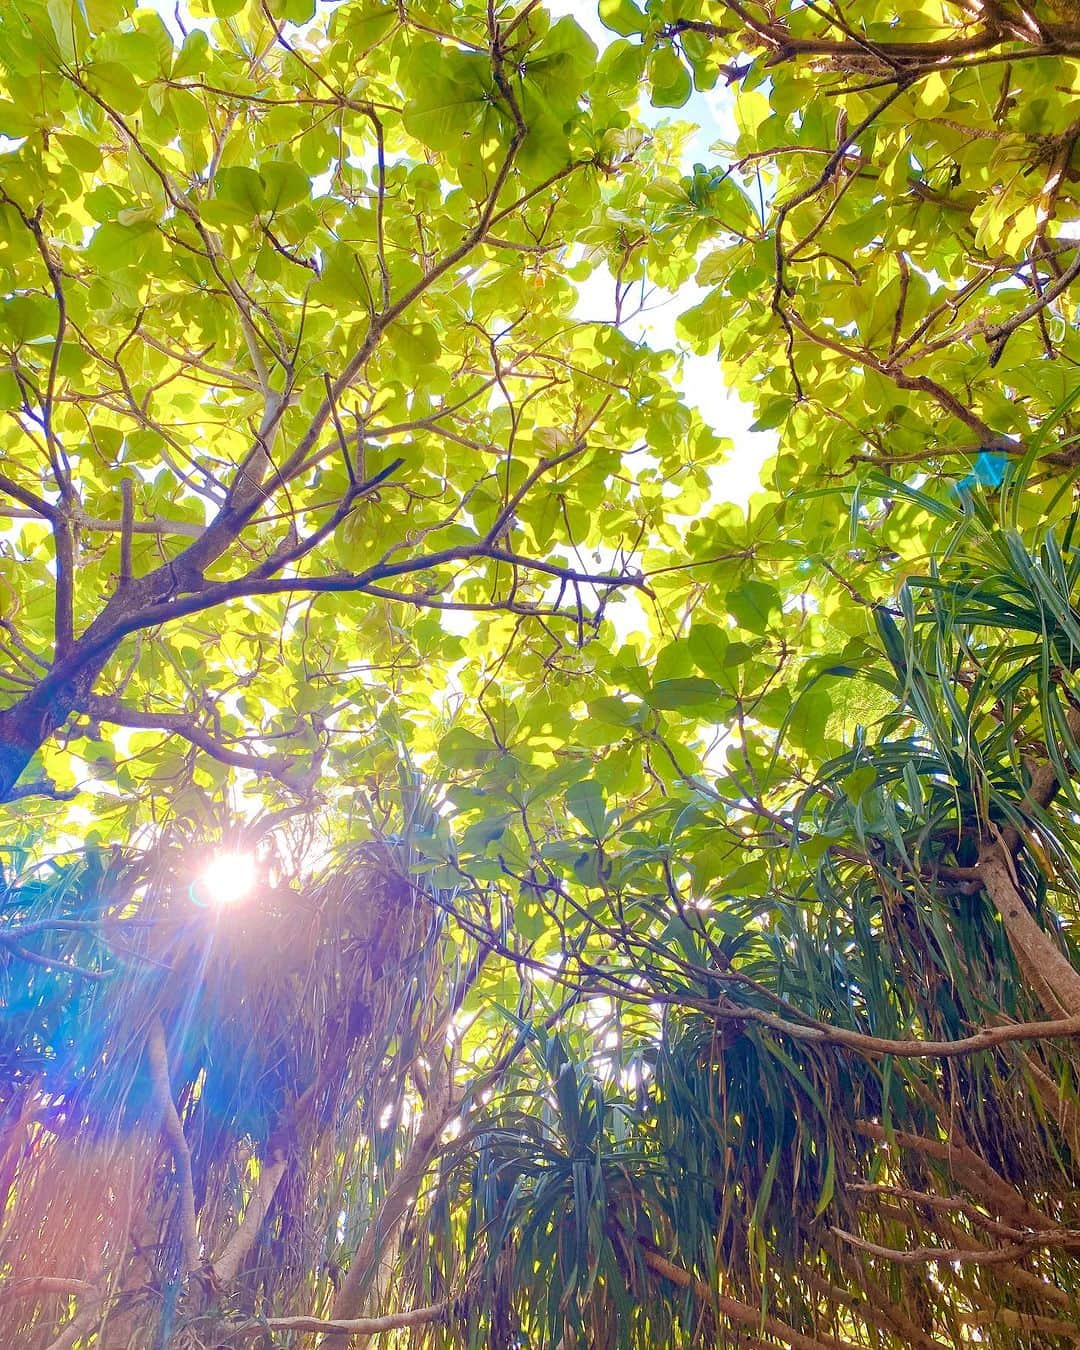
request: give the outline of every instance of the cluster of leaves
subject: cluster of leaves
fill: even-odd
[[[973,11],[961,4],[880,5],[853,25],[841,12],[809,6],[717,5],[649,4],[641,15],[631,0],[618,0],[607,19],[621,32],[633,34],[652,67],[682,65],[682,99],[722,78],[735,87],[732,136],[713,148],[726,156],[709,194],[719,227],[696,275],[710,293],[681,319],[684,338],[700,351],[720,349],[732,383],[753,393],[761,425],[781,430],[780,482],[799,482],[810,471],[843,473],[854,456],[887,466],[990,449],[1020,453],[1045,419],[1072,391],[1072,283],[1078,273],[1071,227],[1077,208],[1073,155],[1079,130],[1068,91],[1076,79],[1080,37],[1067,6],[1034,17],[1023,4]],[[1041,455],[1069,463],[1073,423],[1065,418]],[[654,97],[662,98],[676,77],[653,75]]]
[[[564,764],[532,795],[508,785],[515,746],[476,754],[471,787],[452,792],[460,823],[444,870],[471,878],[453,906],[464,926],[501,950],[510,968],[488,965],[469,1000],[480,1025],[491,1004],[508,1006],[522,976],[536,993],[556,986],[579,1003],[554,1036],[538,1035],[536,1053],[448,1152],[439,1202],[470,1205],[470,1232],[487,1237],[490,1309],[512,1308],[531,1344],[648,1344],[697,1335],[714,1315],[735,1344],[847,1345],[867,1333],[893,1345],[1016,1344],[1068,1344],[1072,1324],[1076,1062],[1065,1036],[1076,1034],[1077,985],[1057,982],[1055,959],[1074,972],[1077,950],[1075,609],[1080,563],[1068,532],[1030,553],[1014,525],[1022,494],[1008,488],[996,506],[921,498],[951,534],[941,565],[904,586],[895,613],[881,607],[863,669],[833,663],[818,682],[830,688],[862,680],[887,696],[885,714],[803,784],[799,740],[779,742],[767,771],[678,772],[686,746],[668,754],[663,801],[657,802],[646,765],[668,738],[655,719],[695,715],[650,709],[647,690],[615,747],[578,752],[589,779]],[[1016,883],[1046,931],[1033,949],[986,865],[999,838],[1012,839]],[[946,1282],[934,1272],[960,1261]]]
[[[110,783],[123,800],[98,799],[98,829],[128,832],[138,823],[138,789],[169,796],[172,810],[210,826],[231,790],[230,770],[284,797],[359,778],[371,767],[362,732],[444,714],[424,670],[505,655],[521,628],[520,680],[541,679],[549,644],[572,653],[596,627],[612,590],[641,583],[640,547],[661,536],[667,511],[698,511],[724,444],[669,388],[670,357],[637,347],[620,325],[577,320],[575,284],[606,260],[610,197],[627,168],[662,171],[672,152],[629,126],[634,77],[611,68],[573,20],[466,5],[411,17],[383,4],[350,5],[301,30],[254,4],[192,27],[179,46],[156,14],[71,3],[8,14],[0,38],[17,142],[4,157],[1,333],[5,416],[0,461],[6,530],[0,572],[6,598],[1,742],[5,796]],[[479,616],[461,632],[442,620],[448,612]]]

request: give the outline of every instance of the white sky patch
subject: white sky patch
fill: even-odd
[[[604,50],[617,35],[613,31],[605,27],[600,20],[598,6],[592,3],[581,4],[581,0],[547,0],[545,7],[552,18],[560,18],[569,15],[586,31],[598,48]]]
[[[647,295],[644,310],[623,324],[623,330],[631,340],[641,342],[654,350],[675,350],[681,354],[681,372],[672,382],[714,431],[735,443],[727,462],[710,472],[713,493],[712,504],[729,501],[745,508],[752,494],[761,490],[760,467],[776,450],[775,435],[750,431],[754,411],[726,385],[718,357],[691,354],[676,336],[675,323],[680,314],[702,300],[709,292],[691,281],[674,294],[655,286]],[[579,298],[575,312],[579,318],[601,322],[613,322],[615,307],[615,280],[610,272],[600,268],[578,286]]]

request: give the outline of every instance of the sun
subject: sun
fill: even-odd
[[[258,880],[255,858],[249,853],[232,851],[216,853],[198,875],[197,888],[204,903],[216,906],[227,907],[241,902],[249,896]]]

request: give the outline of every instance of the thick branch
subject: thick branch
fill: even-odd
[[[270,1163],[264,1163],[255,1188],[248,1202],[242,1221],[217,1260],[212,1264],[212,1274],[216,1283],[226,1285],[235,1279],[244,1261],[255,1242],[286,1168],[285,1160],[280,1159]]]
[[[1071,1019],[1080,1017],[1080,976],[1053,940],[1036,922],[1017,886],[1012,859],[1001,841],[996,840],[985,845],[979,857],[978,869],[986,891],[998,911],[1022,969],[1037,971],[1040,981],[1048,985],[1057,1004]],[[1057,1010],[1044,994],[1041,1000],[1052,1017]]]
[[[59,519],[60,513],[58,508],[0,472],[0,491],[22,504],[31,516],[43,518],[54,524]]]
[[[200,1258],[193,1184],[191,1155],[180,1118],[173,1099],[164,1030],[160,1018],[155,1015],[150,1027],[147,1045],[147,1052],[158,1105],[162,1113],[163,1129],[171,1149],[179,1196],[181,1239],[181,1271],[184,1278],[197,1268]]]
[[[265,579],[257,576],[205,586],[195,593],[158,600],[114,619],[109,608],[93,623],[67,658],[57,663],[29,694],[0,714],[0,802],[6,799],[22,770],[46,736],[78,708],[87,705],[91,695],[80,688],[96,676],[124,637],[134,632],[181,618],[245,596],[305,593],[364,593],[383,580],[438,568],[447,564],[491,560],[571,583],[605,589],[645,585],[638,574],[594,574],[528,557],[481,542],[392,562],[381,562],[361,573],[324,577]],[[129,592],[142,590],[146,577],[133,580]]]

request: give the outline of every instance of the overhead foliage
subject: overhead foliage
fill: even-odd
[[[115,3],[54,0],[0,11],[3,142],[0,228],[0,794],[6,835],[0,940],[0,1302],[27,1347],[343,1343],[561,1347],[710,1343],[821,1348],[1075,1345],[1080,994],[1080,563],[1076,535],[1076,115],[1080,30],[1067,4],[778,5],[602,0],[606,43],[538,3],[216,0],[169,17]],[[746,447],[723,438],[679,392],[687,356],[707,356],[776,447],[746,508],[724,501],[725,472]],[[258,858],[258,884],[236,907],[214,907],[200,871],[222,846]],[[672,292],[679,351],[644,342],[643,315]],[[718,142],[687,154],[707,94]]]
[[[658,508],[697,510],[723,443],[670,390],[670,357],[640,349],[614,325],[576,321],[573,280],[604,260],[605,199],[633,160],[665,162],[629,124],[635,77],[604,62],[574,20],[469,8],[445,16],[454,36],[440,40],[437,18],[401,19],[392,5],[345,5],[308,32],[293,27],[312,16],[233,6],[177,44],[157,13],[69,4],[9,10],[2,33],[12,132],[25,137],[4,159],[4,434],[0,475],[7,519],[19,522],[4,548],[6,707],[0,714],[0,794],[8,798],[76,783],[54,745],[59,732],[101,782],[168,789],[173,809],[192,816],[233,767],[297,794],[358,771],[355,734],[380,719],[392,692],[398,718],[432,709],[427,667],[500,647],[521,627],[523,674],[543,670],[534,644],[583,645],[613,588],[643,586],[639,548],[662,529]],[[438,621],[449,610],[480,620],[469,645]],[[110,727],[130,728],[131,757],[117,754]],[[568,256],[592,230],[594,262]],[[190,754],[200,759],[191,792],[180,791]]]

